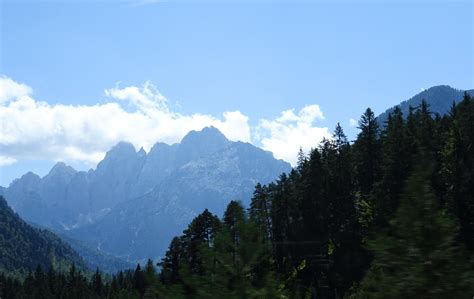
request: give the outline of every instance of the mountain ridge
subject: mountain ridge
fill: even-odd
[[[389,108],[377,116],[378,121],[381,126],[384,126],[388,118],[388,114],[393,111],[395,107],[399,106],[405,118],[408,114],[410,106],[414,108],[420,105],[422,100],[425,100],[430,106],[430,111],[442,115],[448,113],[453,103],[457,103],[463,99],[464,92],[468,93],[472,96],[474,96],[474,89],[467,90],[457,89],[447,85],[436,85],[422,91],[408,99],[401,102],[400,103]]]
[[[258,182],[270,182],[283,172],[288,172],[292,168],[288,163],[274,158],[271,152],[265,151],[248,143],[229,141],[217,128],[209,127],[199,131],[191,131],[179,142],[171,145],[157,142],[147,154],[143,149],[137,151],[131,143],[120,142],[109,150],[93,171],[76,171],[63,163],[57,163],[43,179],[32,173],[26,174],[2,191],[9,199],[12,206],[29,221],[61,232],[76,239],[88,241],[89,246],[100,249],[103,242],[100,236],[110,235],[102,229],[110,226],[102,221],[115,223],[120,213],[134,213],[135,208],[146,209],[148,207],[135,207],[136,202],[142,197],[151,198],[142,202],[151,207],[164,210],[160,217],[170,219],[170,215],[181,215],[182,221],[173,222],[175,227],[169,229],[174,233],[179,232],[189,220],[203,209],[208,206],[217,213],[222,212],[226,202],[237,197],[244,201],[249,200],[254,186]],[[104,252],[119,256],[132,256],[129,260],[133,261],[144,257],[139,250],[113,250],[112,246]],[[147,254],[160,255],[164,249],[149,243]],[[110,243],[126,249],[133,245],[119,243],[120,231],[116,241]],[[131,226],[122,221],[122,230],[127,231]],[[162,223],[159,219],[152,219],[151,222]],[[161,202],[163,206],[156,206],[156,202]],[[52,180],[59,174],[58,180]],[[162,243],[167,245],[168,239]],[[169,199],[175,204],[170,205]]]

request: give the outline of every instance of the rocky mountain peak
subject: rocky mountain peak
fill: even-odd
[[[182,138],[181,145],[197,145],[206,144],[210,146],[224,146],[228,145],[230,141],[226,138],[224,134],[220,132],[217,128],[212,126],[203,128],[201,131],[191,131],[186,135]]]
[[[30,171],[29,171],[18,179],[16,179],[10,184],[10,188],[15,188],[19,187],[26,190],[30,190],[35,189],[38,185],[40,183],[41,179],[38,175]]]
[[[67,165],[63,162],[57,162],[50,171],[47,176],[47,177],[64,176],[72,177],[77,171],[73,168],[72,167]]]
[[[122,141],[120,141],[107,152],[105,157],[104,160],[108,158],[114,158],[127,157],[134,156],[136,155],[136,151],[134,145],[128,142]]]

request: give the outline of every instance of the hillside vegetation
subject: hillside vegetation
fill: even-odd
[[[471,298],[474,294],[474,128],[474,100],[466,93],[461,101],[443,116],[433,114],[425,101],[405,115],[397,107],[388,115],[386,127],[382,128],[369,107],[359,119],[359,133],[354,143],[349,143],[340,124],[336,126],[332,138],[324,140],[307,155],[300,153],[297,166],[288,174],[282,174],[278,180],[265,185],[256,184],[249,208],[236,201],[231,201],[220,218],[206,209],[193,219],[183,233],[172,240],[164,258],[156,264],[150,260],[143,268],[139,265],[134,271],[119,272],[108,280],[99,271],[89,280],[77,275],[74,267],[66,277],[53,272],[47,276],[41,271],[30,274],[24,283],[0,277],[3,293],[14,294],[10,298],[27,298],[60,297],[59,291],[71,298]]]

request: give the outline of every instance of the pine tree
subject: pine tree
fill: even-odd
[[[133,288],[138,291],[141,296],[144,294],[146,286],[146,279],[144,274],[142,270],[141,269],[140,264],[138,264],[134,272],[133,277]]]
[[[271,212],[271,206],[270,197],[267,190],[267,187],[257,183],[253,196],[251,200],[249,212],[249,217],[261,231],[264,237],[268,240],[272,240]]]
[[[149,286],[155,283],[156,275],[156,269],[151,259],[148,259],[145,267],[144,274],[145,274],[146,286]]]
[[[474,250],[474,196],[474,158],[474,102],[468,94],[466,93],[462,102],[451,111],[452,123],[444,147],[441,151],[442,166],[440,170],[445,192],[445,199],[450,210],[457,216],[460,226],[460,239],[470,250]]]
[[[99,269],[96,269],[95,273],[93,275],[91,280],[92,284],[92,288],[95,294],[100,297],[104,292],[103,288],[104,288],[102,277],[101,273],[100,273]]]
[[[228,230],[230,234],[232,243],[236,246],[238,246],[241,238],[241,230],[240,232],[241,227],[245,221],[245,213],[243,208],[240,203],[235,201],[231,201],[228,205],[225,211],[224,216],[223,222],[225,226]]]
[[[171,242],[169,248],[166,253],[160,264],[159,265],[163,268],[160,275],[161,281],[165,284],[174,284],[179,282],[180,280],[179,270],[181,261],[183,257],[183,252],[182,243],[179,237],[175,237]]]
[[[205,254],[206,260],[207,273],[202,284],[208,286],[206,293],[203,297],[252,298],[277,298],[281,296],[275,278],[275,274],[272,270],[271,249],[269,242],[264,236],[261,230],[256,226],[254,222],[248,219],[243,208],[239,202],[231,201],[225,211],[223,225],[215,239],[215,246]]]
[[[474,291],[472,283],[474,276],[472,269],[472,264],[455,242],[457,229],[455,223],[445,209],[441,207],[434,195],[430,180],[432,168],[427,161],[418,166],[407,182],[400,204],[395,217],[390,223],[391,229],[389,233],[382,234],[370,245],[376,256],[370,270],[362,282],[358,292],[353,295],[354,298],[471,298]]]
[[[382,145],[383,151],[381,162],[382,173],[383,173],[380,183],[375,187],[375,221],[376,227],[381,228],[388,226],[388,222],[392,217],[396,210],[399,204],[399,198],[411,163],[410,152],[406,135],[407,135],[403,116],[398,105],[389,115],[387,125],[383,133]]]
[[[200,249],[202,246],[211,247],[215,235],[221,224],[219,218],[211,213],[206,208],[202,213],[195,218],[184,232],[182,239],[185,259],[191,273],[198,273],[202,274],[203,270],[201,266],[202,260]]]
[[[380,145],[379,142],[379,129],[378,124],[373,112],[370,108],[367,108],[365,112],[361,117],[358,128],[362,131],[358,135],[354,145],[356,164],[355,166],[357,177],[359,181],[359,187],[362,197],[367,198],[371,193],[374,183],[378,180],[379,172]]]

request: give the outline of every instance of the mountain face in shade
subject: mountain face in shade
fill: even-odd
[[[137,197],[150,191],[162,180],[188,162],[208,156],[230,145],[232,142],[228,140],[220,131],[213,127],[208,127],[199,132],[191,131],[185,136],[179,144],[168,145],[164,143],[156,143],[147,155],[146,161],[141,170],[137,183],[132,190],[132,194]]]
[[[85,268],[85,263],[77,253],[67,244],[62,241],[51,232],[34,228],[21,219],[8,205],[4,198],[0,195],[0,271],[5,270],[9,271],[16,270],[34,270],[39,264],[44,270],[52,266],[58,268],[65,269],[73,263],[80,268]]]
[[[464,92],[468,93],[472,96],[474,96],[474,90],[467,90],[467,91],[456,89],[446,85],[442,85],[438,86],[434,86],[419,93],[408,100],[401,102],[399,105],[402,112],[405,117],[408,115],[410,106],[414,108],[418,107],[424,99],[429,105],[430,111],[442,115],[448,113],[453,103],[459,103],[463,98]],[[393,111],[395,107],[393,107],[388,109],[377,117],[380,125],[384,125],[388,118],[388,114]]]
[[[192,218],[206,208],[215,213],[221,214],[226,204],[233,199],[238,199],[248,204],[256,182],[267,183],[273,181],[278,175],[291,169],[288,163],[274,158],[272,154],[247,143],[229,141],[218,129],[211,127],[198,132],[192,130],[177,144],[169,145],[162,143],[155,144],[148,154],[142,149],[137,152],[131,143],[121,142],[113,147],[95,169],[87,172],[74,170],[62,163],[56,164],[47,176],[41,178],[32,173],[25,174],[2,191],[8,199],[12,207],[27,220],[59,231],[72,237],[89,243],[105,252],[124,257],[132,261],[162,255],[172,236],[181,232]]]
[[[268,183],[277,177],[281,172],[290,170],[290,166],[283,162],[275,162],[271,153],[258,149],[248,143],[236,142],[212,153],[186,163],[164,179],[150,192],[145,195],[118,205],[100,221],[93,225],[69,232],[76,238],[83,239],[98,246],[105,251],[130,260],[138,260],[148,257],[157,257],[163,254],[172,237],[181,233],[186,226],[195,216],[206,208],[218,215],[222,215],[226,206],[230,200],[240,200],[248,206],[256,182]]]

